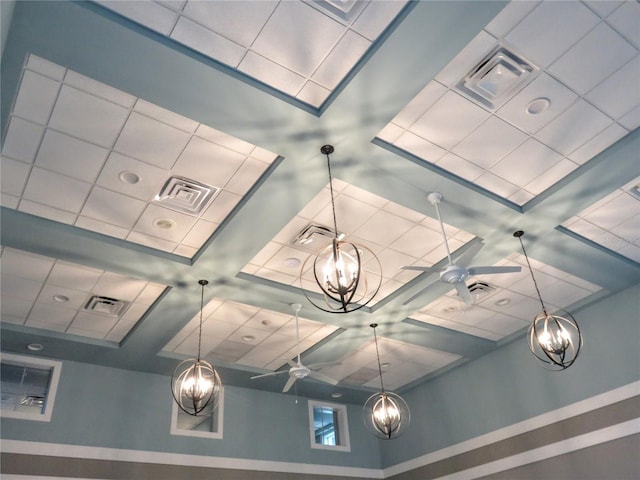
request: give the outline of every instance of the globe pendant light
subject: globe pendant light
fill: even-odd
[[[563,310],[558,310],[551,314],[546,309],[522,240],[523,231],[517,231],[512,235],[519,239],[536,291],[542,307],[542,312],[535,317],[528,331],[528,342],[530,350],[539,362],[546,368],[557,371],[566,369],[572,365],[578,357],[583,343],[583,339],[578,324],[571,314]]]
[[[312,305],[326,312],[333,313],[348,313],[359,309],[367,305],[377,293],[382,282],[381,265],[375,254],[368,247],[352,242],[339,240],[337,225],[330,159],[330,154],[334,152],[334,147],[330,145],[324,145],[321,149],[321,153],[326,155],[328,171],[334,231],[334,237],[331,244],[323,248],[314,255],[309,256],[303,264],[300,275],[301,285],[304,274],[310,267],[313,271],[314,280],[321,290],[324,297],[324,304],[316,303],[303,287],[303,292]],[[367,277],[376,278],[371,283]],[[366,263],[367,269],[366,275],[363,267]]]
[[[384,439],[393,439],[404,433],[410,422],[410,411],[408,406],[402,397],[392,392],[385,391],[383,383],[381,366],[375,329],[378,325],[374,323],[370,325],[374,331],[374,335],[381,387],[381,391],[371,396],[366,402],[363,408],[363,417],[366,428],[377,437]]]
[[[204,302],[204,287],[208,284],[208,280],[198,280],[201,287],[201,301],[198,343],[198,353],[196,359],[188,359],[179,364],[172,375],[172,394],[179,408],[189,415],[196,416],[203,416],[210,415],[217,405],[222,386],[221,381],[217,372],[210,363],[200,358],[201,352],[202,321]]]

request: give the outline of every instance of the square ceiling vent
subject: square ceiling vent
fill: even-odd
[[[521,88],[535,77],[535,73],[539,71],[537,67],[520,55],[500,44],[495,48],[465,75],[456,85],[458,90],[485,106],[493,110],[504,103],[510,98]]]
[[[118,317],[124,313],[130,303],[128,302],[108,297],[94,295],[89,298],[83,309],[88,312],[114,317]]]
[[[339,18],[346,21],[350,21],[354,20],[367,4],[362,0],[315,0],[314,4],[326,11]]]
[[[316,251],[325,246],[331,244],[332,241],[335,235],[333,229],[324,225],[309,223],[294,236],[289,243],[293,246],[308,251]],[[338,239],[341,240],[346,236],[342,233],[338,233]]]
[[[168,179],[154,200],[155,203],[167,208],[180,212],[192,215],[199,215],[208,205],[219,192],[221,188],[208,185],[186,178],[177,176],[173,176]]]

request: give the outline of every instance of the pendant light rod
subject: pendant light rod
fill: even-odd
[[[385,391],[383,383],[382,371],[381,366],[379,353],[378,346],[376,331],[377,323],[372,323],[369,327],[373,328],[375,345],[376,349],[376,353],[378,366],[380,380],[381,386],[381,392],[384,393]]]
[[[334,194],[332,182],[332,174],[331,169],[330,156],[334,151],[334,147],[331,145],[325,145],[321,147],[321,153],[326,155],[328,171],[330,191],[331,202],[333,218],[334,228],[334,235],[336,239],[338,237],[337,218],[336,214],[335,205]]]
[[[198,342],[198,346],[197,361],[200,361],[201,357],[201,346],[202,328],[203,318],[204,296],[204,287],[210,283],[206,280],[202,279],[197,282],[201,287],[201,293],[200,312],[199,331]]]
[[[547,311],[545,306],[537,283],[535,278],[534,273],[529,260],[522,239],[523,234],[524,236],[524,231],[520,230],[515,232],[514,232],[513,236],[519,239],[521,246],[523,252],[534,284],[544,314],[547,315]]]

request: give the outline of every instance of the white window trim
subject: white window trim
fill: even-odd
[[[311,448],[316,449],[320,449],[333,451],[350,452],[350,442],[347,409],[346,405],[320,401],[314,400],[308,400],[309,416],[309,425]],[[337,411],[340,424],[340,428],[342,435],[343,444],[339,445],[325,445],[316,443],[315,438],[314,411],[314,407],[330,407]]]
[[[62,366],[62,362],[43,358],[18,355],[6,353],[0,353],[0,361],[27,367],[40,368],[50,368],[52,369],[49,387],[47,394],[46,404],[42,413],[22,412],[0,409],[0,416],[10,418],[39,421],[50,422],[55,401]]]
[[[217,413],[217,425],[216,432],[209,432],[180,429],[177,426],[177,420],[179,409],[175,400],[171,397],[172,408],[171,419],[170,434],[175,435],[195,437],[215,439],[223,439],[223,428],[224,420],[223,422],[224,408],[224,387],[220,388],[218,404],[215,408],[215,412]]]

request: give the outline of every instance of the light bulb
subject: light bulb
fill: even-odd
[[[549,353],[558,354],[564,353],[571,343],[571,338],[568,332],[563,326],[553,319],[549,318],[545,319],[543,331],[538,336],[538,341],[543,349],[549,352]]]

